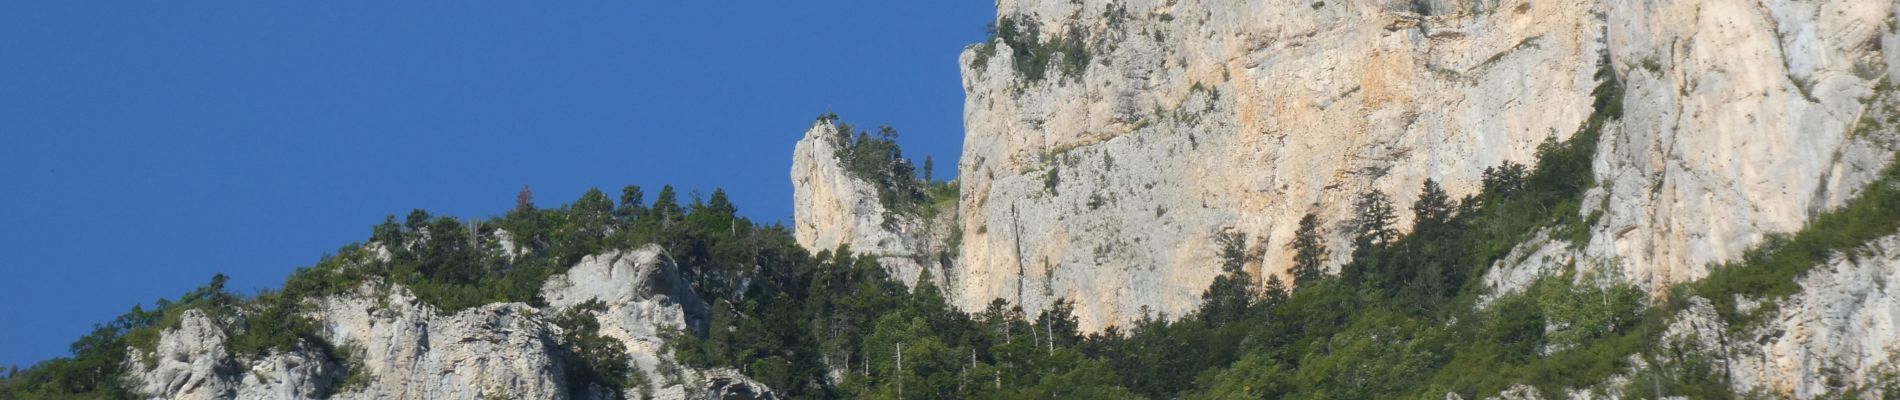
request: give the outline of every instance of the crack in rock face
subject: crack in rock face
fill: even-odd
[[[1225,231],[1246,233],[1260,259],[1247,267],[1254,273],[1284,275],[1293,255],[1288,247],[1299,219],[1313,213],[1332,228],[1350,217],[1350,199],[1363,191],[1382,190],[1401,206],[1415,200],[1425,179],[1437,181],[1455,198],[1479,191],[1483,169],[1509,161],[1533,165],[1538,144],[1569,139],[1587,120],[1600,75],[1621,81],[1623,115],[1604,129],[1593,166],[1598,184],[1583,201],[1580,218],[1599,214],[1584,243],[1566,243],[1563,256],[1539,257],[1600,267],[1652,291],[1707,275],[1709,265],[1733,259],[1771,234],[1797,231],[1817,212],[1841,205],[1889,163],[1891,150],[1868,135],[1853,135],[1857,119],[1880,108],[1879,82],[1893,75],[1884,48],[1895,40],[1893,4],[1880,1],[1711,1],[1659,4],[1594,1],[1404,1],[1290,4],[1183,0],[1175,1],[999,2],[999,21],[1007,21],[1018,35],[968,47],[962,56],[967,138],[959,167],[961,244],[947,291],[959,307],[973,311],[999,297],[1038,313],[1059,298],[1073,299],[1085,330],[1136,319],[1143,309],[1179,316],[1196,309],[1199,294],[1219,272],[1213,237]],[[1046,69],[1019,58],[1025,47],[1078,43],[1081,51],[1062,50]],[[1329,229],[1330,269],[1349,261],[1350,244],[1338,229]]]

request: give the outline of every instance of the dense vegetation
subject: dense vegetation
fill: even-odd
[[[1783,296],[1798,290],[1792,280],[1822,258],[1900,228],[1900,170],[1891,169],[1846,208],[1823,215],[1807,231],[1771,242],[1702,282],[1672,288],[1670,298],[1653,301],[1638,289],[1574,268],[1478,307],[1486,289],[1475,279],[1512,248],[1542,231],[1560,240],[1579,240],[1590,222],[1578,201],[1593,183],[1590,161],[1604,125],[1620,116],[1621,88],[1604,75],[1590,119],[1570,140],[1541,145],[1535,166],[1506,163],[1485,172],[1482,192],[1456,200],[1427,180],[1417,201],[1402,209],[1378,191],[1359,195],[1351,224],[1328,228],[1309,215],[1288,244],[1296,253],[1291,282],[1252,277],[1244,267],[1261,244],[1236,233],[1217,237],[1221,276],[1203,293],[1203,305],[1189,316],[1147,315],[1130,324],[1083,335],[1066,301],[1033,315],[1001,299],[974,313],[957,312],[932,285],[906,290],[874,260],[840,249],[808,253],[784,226],[761,226],[739,216],[722,191],[681,206],[672,187],[663,188],[650,205],[639,187],[623,188],[618,205],[596,190],[560,208],[536,208],[525,189],[514,210],[499,218],[468,222],[417,211],[399,223],[393,216],[372,230],[369,245],[352,245],[293,275],[282,289],[244,298],[223,291],[223,279],[149,310],[137,308],[73,344],[73,357],[52,360],[0,379],[0,398],[129,398],[121,379],[131,349],[150,349],[158,328],[175,325],[182,310],[206,310],[227,326],[235,357],[255,357],[275,351],[309,351],[346,361],[350,352],[327,345],[299,315],[310,299],[384,282],[403,285],[437,308],[456,310],[493,302],[542,303],[535,295],[544,280],[589,254],[659,243],[710,307],[708,321],[676,336],[671,351],[687,366],[734,368],[793,398],[1442,398],[1446,392],[1479,398],[1525,382],[1550,397],[1565,389],[1604,383],[1611,374],[1630,373],[1630,397],[1738,398],[1710,360],[1658,340],[1661,330],[1690,294],[1713,298],[1732,323],[1751,319],[1735,310],[1732,295]],[[643,382],[622,362],[626,350],[600,335],[589,305],[549,317],[563,329],[570,389],[597,386],[634,393],[657,382]],[[875,182],[900,204],[933,204],[929,178],[919,178],[896,146],[894,129],[875,136],[842,128],[850,145],[842,158],[855,175]],[[1353,238],[1350,252],[1328,251],[1322,239],[1333,228]],[[1350,255],[1337,274],[1324,274],[1328,254]],[[1416,221],[1407,235],[1393,225],[1403,211]]]
[[[1064,77],[1079,79],[1092,60],[1091,39],[1080,25],[1071,25],[1061,33],[1046,41],[1041,39],[1043,27],[1034,19],[1023,16],[1006,16],[988,27],[989,39],[976,47],[972,61],[974,67],[986,66],[989,59],[995,56],[999,44],[1010,50],[1013,70],[1028,82],[1042,81],[1048,77],[1052,68]]]
[[[836,114],[827,113],[818,117],[818,123],[832,124],[838,136],[831,139],[840,145],[837,156],[847,173],[853,177],[872,184],[877,189],[879,202],[889,212],[901,215],[920,215],[930,219],[940,212],[954,207],[956,188],[954,182],[933,181],[934,162],[927,157],[921,169],[910,159],[905,157],[897,143],[898,133],[894,127],[881,126],[875,135],[842,121]]]

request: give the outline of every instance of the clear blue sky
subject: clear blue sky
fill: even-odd
[[[244,292],[276,286],[292,271],[345,244],[363,239],[384,216],[419,208],[459,216],[495,216],[512,206],[517,189],[529,183],[543,207],[569,202],[587,188],[674,184],[684,193],[725,187],[746,216],[765,221],[789,220],[791,148],[812,118],[830,109],[861,125],[894,125],[912,157],[935,156],[940,176],[951,175],[961,143],[962,95],[955,57],[965,44],[980,41],[995,9],[990,1],[429,1],[167,2],[29,0],[0,2],[0,303],[0,365],[25,365],[64,354],[70,341],[135,305],[178,295],[225,271]]]

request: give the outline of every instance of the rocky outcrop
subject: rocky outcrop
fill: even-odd
[[[954,217],[953,213],[943,213],[940,220],[930,220],[921,216],[894,212],[881,203],[876,184],[849,173],[840,155],[850,138],[850,132],[841,132],[831,119],[821,119],[812,125],[796,145],[791,175],[794,191],[794,221],[796,241],[813,253],[844,248],[859,256],[876,256],[892,277],[914,288],[922,270],[928,267],[936,285],[944,286],[945,266],[940,255],[945,253],[947,229]]]
[[[200,309],[182,311],[177,327],[161,331],[155,351],[149,354],[133,351],[138,357],[131,361],[132,379],[137,390],[153,399],[303,399],[328,397],[333,382],[342,378],[340,366],[320,356],[315,356],[302,351],[275,352],[255,360],[233,358],[227,347],[228,336],[221,323]]]
[[[548,322],[550,316],[581,303],[597,301],[606,307],[594,316],[601,322],[601,335],[622,341],[632,364],[654,385],[628,395],[632,398],[776,398],[771,390],[737,372],[726,370],[697,370],[678,365],[664,343],[667,333],[703,329],[707,308],[657,246],[649,245],[634,252],[612,252],[589,256],[563,274],[551,277],[541,291],[549,306],[543,309],[520,303],[494,303],[447,314],[427,304],[404,287],[370,280],[349,293],[311,300],[310,317],[323,327],[319,334],[343,359],[311,351],[276,352],[254,359],[236,358],[228,351],[225,324],[197,310],[184,311],[178,327],[163,331],[150,361],[132,360],[138,389],[156,399],[288,399],[331,398],[398,399],[569,398],[570,389],[563,373],[564,358],[559,327]],[[358,374],[365,384],[350,388],[339,385],[349,374]],[[597,398],[609,393],[591,391]]]
[[[305,352],[273,353],[260,360],[248,363],[251,369],[241,376],[236,399],[300,399],[345,397],[333,396],[340,379],[344,379],[345,367],[323,357]]]
[[[225,332],[201,310],[188,310],[183,313],[178,326],[162,332],[154,353],[146,355],[143,360],[134,360],[134,370],[139,372],[133,377],[140,392],[150,394],[153,398],[176,399],[217,399],[233,397],[236,385],[230,378],[237,370],[227,355]]]
[[[1709,373],[1715,382],[1728,382],[1734,392],[1752,397],[1805,399],[1822,398],[1889,398],[1900,394],[1900,336],[1900,294],[1889,289],[1900,284],[1900,236],[1894,234],[1836,254],[1796,279],[1800,291],[1787,297],[1770,298],[1739,296],[1734,299],[1739,314],[1754,315],[1740,325],[1722,316],[1708,298],[1689,296],[1653,345],[1642,353],[1631,355],[1625,371],[1595,385],[1564,389],[1567,399],[1625,399],[1625,391],[1646,391],[1657,376],[1696,379],[1695,373]],[[1500,396],[1511,398],[1510,390]]]
[[[1784,299],[1738,299],[1743,308],[1773,305],[1759,324],[1739,332],[1720,317],[1706,299],[1695,298],[1688,309],[1680,313],[1665,335],[1665,342],[1711,356],[1727,374],[1738,392],[1758,391],[1790,398],[1815,398],[1850,390],[1873,390],[1871,397],[1882,398],[1900,394],[1880,392],[1900,383],[1900,319],[1900,294],[1890,290],[1900,285],[1900,236],[1890,236],[1849,252],[1837,255],[1800,278],[1801,292]]]
[[[404,287],[363,284],[355,294],[325,298],[315,316],[326,328],[325,339],[341,347],[355,347],[363,350],[362,366],[371,383],[360,393],[344,393],[342,397],[383,398],[447,398],[470,399],[493,395],[527,398],[564,398],[566,389],[560,367],[559,342],[540,311],[519,302],[490,304],[453,313],[443,313],[418,299]]]
[[[1598,265],[1652,290],[1705,276],[1710,263],[1732,259],[1770,234],[1798,230],[1809,218],[1852,197],[1891,157],[1885,147],[1855,132],[1861,118],[1878,111],[1879,82],[1891,75],[1894,6],[1886,1],[1641,2],[1481,0],[1266,3],[1212,0],[1034,2],[1006,0],[999,3],[999,39],[963,52],[966,145],[959,166],[962,245],[950,292],[958,305],[972,311],[999,297],[1038,312],[1057,298],[1073,298],[1083,327],[1097,328],[1133,318],[1144,308],[1181,316],[1218,272],[1213,236],[1229,230],[1249,234],[1260,274],[1283,274],[1292,257],[1286,246],[1302,215],[1313,213],[1332,226],[1348,217],[1351,196],[1370,190],[1385,191],[1400,205],[1411,203],[1425,179],[1437,180],[1455,197],[1476,192],[1483,169],[1508,160],[1529,164],[1540,142],[1567,139],[1584,124],[1601,74],[1623,82],[1623,118],[1604,129],[1595,165],[1599,185],[1584,202],[1584,215],[1599,214],[1588,240],[1552,250],[1526,249],[1520,254]],[[1335,229],[1329,242],[1334,266],[1346,261],[1348,245]]]
[[[657,245],[649,245],[632,252],[611,252],[587,257],[565,273],[551,277],[542,290],[542,297],[549,303],[549,312],[560,312],[588,302],[599,302],[606,310],[593,314],[600,323],[602,335],[618,340],[626,346],[630,362],[652,387],[642,389],[643,394],[658,399],[715,398],[720,399],[767,399],[776,397],[770,389],[735,371],[683,369],[667,350],[668,335],[704,331],[708,317],[706,304],[680,275],[674,264],[665,260],[665,250]]]

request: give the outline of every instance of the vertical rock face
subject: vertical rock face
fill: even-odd
[[[1285,247],[1303,214],[1316,214],[1330,226],[1346,218],[1351,197],[1366,190],[1381,190],[1408,205],[1425,179],[1436,179],[1455,195],[1474,192],[1482,169],[1509,160],[1528,162],[1539,143],[1572,135],[1587,116],[1605,42],[1602,22],[1589,2],[1261,2],[1179,1],[1000,2],[998,11],[1022,38],[973,47],[964,53],[966,147],[960,165],[964,242],[956,298],[968,309],[1002,297],[1037,311],[1057,297],[1074,298],[1083,325],[1096,328],[1133,318],[1144,307],[1178,316],[1195,308],[1202,291],[1218,272],[1213,236],[1228,229],[1249,234],[1254,273],[1282,274],[1292,255]],[[1049,46],[1079,37],[1086,46],[1085,68],[1048,68],[1039,79],[1017,56],[1037,54],[1014,46]],[[1057,52],[1055,64],[1068,64],[1075,52]],[[1343,249],[1347,243],[1334,237],[1331,248]]]
[[[999,1],[999,39],[967,49],[962,56],[967,137],[959,168],[962,247],[950,280],[953,299],[968,311],[1001,297],[1037,312],[1059,297],[1074,299],[1083,326],[1097,328],[1134,318],[1144,308],[1178,316],[1195,308],[1199,294],[1218,273],[1213,236],[1226,230],[1249,234],[1255,273],[1283,274],[1292,257],[1286,246],[1303,214],[1316,214],[1331,227],[1348,218],[1351,197],[1367,190],[1385,191],[1401,206],[1412,203],[1425,179],[1439,181],[1454,197],[1476,192],[1483,169],[1507,160],[1530,164],[1540,142],[1568,139],[1586,122],[1600,72],[1624,82],[1624,118],[1604,131],[1595,164],[1599,185],[1585,201],[1584,214],[1600,213],[1588,243],[1565,244],[1563,251],[1653,289],[1706,275],[1709,263],[1732,259],[1770,234],[1797,230],[1812,216],[1849,198],[1889,160],[1884,147],[1853,132],[1881,95],[1877,83],[1892,74],[1887,48],[1895,44],[1893,3],[1879,0],[1742,2],[1479,1],[1263,2],[1197,0],[1037,2]],[[1347,244],[1333,228],[1331,265],[1345,262]]]
[[[941,267],[932,257],[944,250],[943,232],[932,227],[948,227],[948,222],[934,224],[918,216],[892,212],[881,203],[875,184],[853,175],[845,167],[840,155],[850,139],[851,132],[842,132],[829,120],[820,120],[810,127],[796,146],[791,176],[794,189],[794,209],[795,237],[800,245],[813,252],[846,248],[858,255],[876,256],[892,277],[914,287],[921,270],[927,266]],[[932,284],[942,285],[943,270],[932,270],[932,276],[940,279]]]
[[[1729,260],[1761,241],[1765,234],[1796,231],[1814,216],[1849,199],[1889,161],[1891,151],[1861,132],[1863,118],[1892,113],[1875,86],[1892,76],[1890,46],[1896,44],[1894,3],[1886,1],[1851,1],[1712,1],[1665,3],[1606,2],[1602,7],[1610,35],[1611,56],[1627,85],[1623,124],[1617,134],[1604,136],[1597,163],[1604,215],[1585,251],[1593,259],[1620,263],[1626,276],[1636,282],[1658,286],[1704,277],[1710,263]]]

